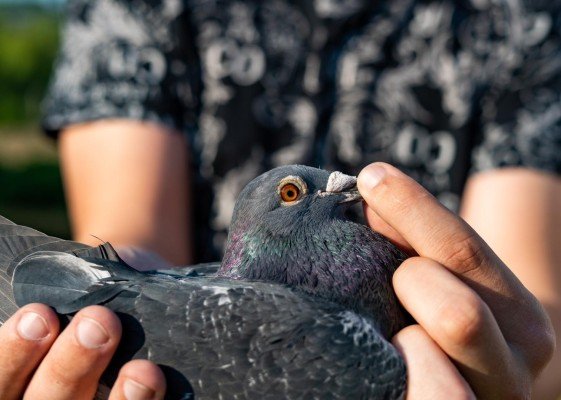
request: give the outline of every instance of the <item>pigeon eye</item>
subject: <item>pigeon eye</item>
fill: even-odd
[[[299,188],[295,185],[291,183],[286,183],[280,190],[280,194],[283,201],[287,202],[291,202],[295,201],[299,198],[300,192]]]
[[[297,203],[307,191],[307,187],[304,181],[300,177],[296,176],[288,176],[281,180],[278,186],[278,193],[284,205],[291,205]]]

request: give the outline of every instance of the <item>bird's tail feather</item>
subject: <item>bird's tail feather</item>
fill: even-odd
[[[24,258],[30,254],[42,250],[69,253],[82,258],[90,257],[115,261],[121,261],[113,247],[108,243],[95,247],[46,235],[31,228],[14,224],[12,221],[0,216],[0,325],[18,309],[13,298],[12,279],[15,266]]]

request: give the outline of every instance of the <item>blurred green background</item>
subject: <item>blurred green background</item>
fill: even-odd
[[[60,24],[62,20],[63,4],[61,0],[0,0],[0,214],[20,224],[27,225],[52,235],[65,238],[70,236],[61,180],[57,158],[56,143],[42,134],[39,126],[40,114],[40,103],[46,89],[58,45]]]

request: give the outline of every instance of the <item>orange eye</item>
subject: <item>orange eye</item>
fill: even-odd
[[[307,194],[307,186],[305,182],[302,178],[298,176],[291,175],[285,177],[281,179],[277,187],[277,192],[282,201],[282,205],[286,206],[290,206],[298,203],[301,198]]]
[[[295,184],[291,183],[287,183],[280,188],[280,193],[281,199],[285,202],[293,202],[299,199],[300,197],[300,190]]]

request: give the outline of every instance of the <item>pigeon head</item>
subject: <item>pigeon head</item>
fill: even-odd
[[[274,169],[258,177],[249,183],[239,195],[234,211],[231,227],[231,231],[244,230],[254,227],[268,231],[275,236],[290,236],[313,229],[312,227],[335,218],[342,218],[344,211],[352,204],[362,200],[356,186],[356,178],[337,172],[330,173],[326,171],[304,166],[292,165]]]
[[[391,277],[396,268],[405,257],[403,253],[383,237],[364,225],[348,219],[345,212],[349,207],[362,199],[356,187],[356,178],[337,172],[331,172],[306,166],[290,165],[274,169],[254,179],[241,191],[235,206],[224,257],[218,275],[236,279],[259,280],[289,285],[312,295],[321,297],[373,315],[381,324],[381,330],[389,335],[399,328],[402,321],[400,308],[391,287]]]

